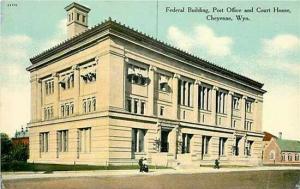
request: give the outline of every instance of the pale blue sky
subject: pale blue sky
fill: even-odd
[[[159,1],[159,19],[158,38],[169,43],[219,65],[265,83],[265,88],[268,92],[265,96],[264,119],[264,130],[272,131],[275,135],[279,131],[283,131],[283,136],[300,139],[300,114],[299,110],[300,106],[299,100],[300,96],[300,75],[299,71],[300,63],[300,26],[297,22],[300,17],[300,3],[296,1],[275,2],[269,1],[260,2],[236,1],[217,2],[199,1]],[[1,129],[12,134],[21,124],[25,125],[29,120],[29,100],[29,78],[24,68],[30,64],[28,58],[66,38],[63,20],[66,16],[64,7],[73,1],[11,1],[17,3],[18,7],[8,7],[6,2],[1,4],[1,46],[0,59],[1,73],[0,77],[1,91]],[[110,17],[150,35],[156,36],[156,1],[78,1],[92,9],[89,15],[89,26],[93,26]],[[291,10],[291,14],[261,13],[249,14],[251,21],[247,22],[222,22],[208,21],[205,14],[195,13],[165,13],[166,6],[173,7],[199,7],[211,9],[213,7],[223,8],[230,7],[244,8],[259,7],[267,8],[278,7]],[[11,98],[17,99],[15,104],[21,106],[16,119],[14,109],[9,108]],[[231,16],[236,14],[212,14],[216,16]]]

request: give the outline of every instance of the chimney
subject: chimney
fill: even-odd
[[[90,10],[90,9],[84,6],[74,2],[64,8],[67,12],[67,32],[68,38],[70,38],[74,36],[87,30],[88,28],[88,14]]]
[[[280,139],[282,139],[282,132],[279,132],[278,137]]]

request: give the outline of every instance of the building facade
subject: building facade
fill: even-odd
[[[28,161],[51,163],[122,164],[131,163],[142,156],[148,158],[150,163],[160,165],[199,164],[211,164],[217,157],[223,164],[238,164],[257,165],[261,163],[262,140],[263,136],[262,127],[263,84],[213,64],[159,41],[110,19],[88,30],[87,23],[89,9],[73,2],[67,8],[69,39],[58,45],[30,59],[33,64],[27,68],[31,75],[31,121],[28,125],[30,133],[30,157]]]
[[[282,139],[280,134],[278,138],[276,137],[272,137],[269,142],[265,145],[263,153],[263,164],[268,165],[272,164],[276,164],[287,165],[287,164],[292,165],[300,165],[300,141],[294,140],[290,140]]]

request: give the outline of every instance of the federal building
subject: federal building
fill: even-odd
[[[71,164],[109,164],[113,165],[134,163],[141,157],[146,157],[151,164],[172,166],[183,165],[192,165],[196,166],[213,163],[215,159],[219,159],[222,164],[259,165],[261,161],[263,143],[262,120],[263,95],[266,91],[262,89],[263,84],[199,58],[115,21],[109,19],[88,29],[88,14],[91,9],[76,3],[72,3],[65,8],[67,15],[67,26],[68,39],[30,59],[31,64],[26,70],[30,72],[31,94],[31,120],[29,124],[30,156],[28,162]]]

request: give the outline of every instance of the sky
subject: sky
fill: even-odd
[[[188,52],[221,66],[261,82],[265,84],[264,88],[268,92],[264,95],[263,114],[263,131],[267,131],[277,135],[279,131],[283,133],[283,138],[300,140],[300,24],[296,22],[300,17],[300,3],[296,1],[251,1],[167,1],[136,1],[76,1],[92,9],[89,14],[89,26],[96,25],[109,17]],[[13,136],[16,130],[27,124],[30,120],[30,90],[29,73],[24,69],[30,65],[29,58],[67,39],[66,30],[66,13],[64,7],[73,1],[41,1],[1,1],[0,16],[0,48],[0,119],[1,131]],[[182,13],[166,12],[166,8],[199,7],[209,10],[209,13]],[[273,6],[291,10],[286,13],[275,13],[255,12],[256,8],[273,10]],[[218,21],[206,20],[208,15],[215,17],[232,16],[233,21]],[[237,9],[250,9],[254,8],[254,13],[241,13],[231,12]],[[236,14],[246,16],[251,20],[243,22],[236,20]],[[223,13],[212,12],[213,7],[223,9]],[[228,6],[230,11],[226,12]]]

